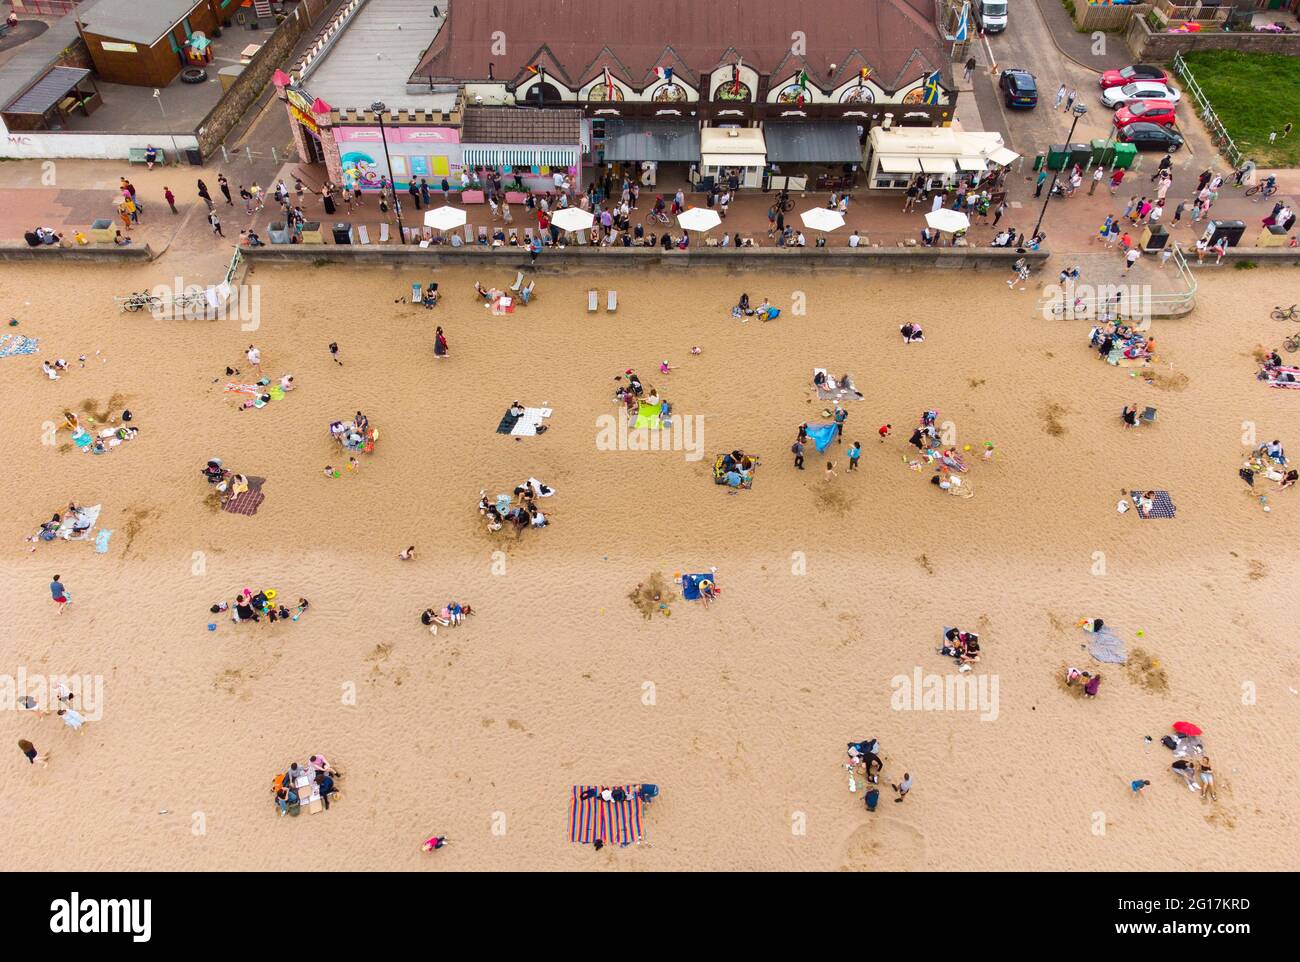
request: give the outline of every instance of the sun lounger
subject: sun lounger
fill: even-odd
[[[1152,424],[1156,423],[1157,411],[1154,407],[1146,407],[1141,414],[1141,420],[1146,423]]]
[[[520,292],[520,301],[525,305],[529,304],[534,294],[534,289],[535,281],[530,281]]]
[[[473,244],[474,240],[473,229],[469,223],[464,224],[463,237],[465,244]]]
[[[370,240],[368,234],[367,228],[364,224],[358,226],[358,236],[361,245],[370,245]]]
[[[607,293],[607,304],[606,308],[607,312],[612,313],[616,312],[617,308],[617,290],[609,290]]]
[[[588,290],[588,302],[587,306],[588,312],[598,312],[598,291],[594,289]]]
[[[517,276],[514,282],[510,287],[510,290],[516,292],[516,293],[520,291],[523,285],[524,275],[524,271],[518,271]]]
[[[534,240],[534,236],[532,228],[524,228],[524,233],[527,244],[530,246],[532,245]]]
[[[518,246],[518,228],[511,227],[508,232],[508,242],[510,246]]]
[[[380,225],[380,230],[379,243],[388,243],[389,239],[389,226],[386,222]]]
[[[412,284],[410,300],[410,304],[419,304],[421,301],[421,295],[422,287],[420,283],[416,282]]]

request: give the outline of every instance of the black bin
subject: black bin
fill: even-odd
[[[332,230],[334,244],[352,244],[352,230],[349,224],[343,223],[336,223]]]
[[[1070,165],[1078,164],[1082,168],[1086,167],[1092,159],[1092,148],[1090,144],[1084,143],[1070,143],[1066,148],[1068,152]]]
[[[1210,247],[1214,246],[1222,238],[1226,238],[1228,247],[1238,246],[1245,232],[1245,223],[1236,219],[1231,221],[1211,221],[1209,225],[1210,231]]]
[[[1164,227],[1159,225],[1145,229],[1143,236],[1143,249],[1147,252],[1153,252],[1163,250],[1170,241],[1170,236]]]
[[[186,148],[186,155],[188,162],[193,166],[202,166],[203,162],[201,151],[197,148]]]
[[[324,210],[327,214],[335,214],[335,204],[331,195],[327,193],[323,195],[322,201]]]

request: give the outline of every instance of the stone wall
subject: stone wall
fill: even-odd
[[[51,246],[31,247],[25,244],[0,244],[0,261],[34,261],[46,259],[66,261],[123,263],[128,262],[147,262],[153,259],[154,253],[148,245],[67,247]]]
[[[205,158],[215,151],[244,114],[259,98],[267,86],[274,71],[286,64],[299,39],[310,29],[314,29],[331,0],[302,0],[294,6],[295,13],[289,16],[277,29],[201,123],[195,133],[202,153]]]
[[[1161,63],[1171,61],[1176,51],[1183,54],[1207,50],[1231,50],[1250,53],[1300,56],[1300,33],[1282,34],[1247,32],[1204,32],[1192,34],[1153,32],[1142,17],[1135,17],[1130,22],[1124,38],[1136,62]]]

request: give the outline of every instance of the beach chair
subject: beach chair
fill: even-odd
[[[530,247],[534,240],[534,236],[532,228],[524,228],[524,234],[526,242]]]
[[[598,291],[594,289],[588,290],[588,301],[587,308],[589,313],[593,313],[598,311]]]
[[[585,230],[581,230],[574,232],[576,243],[580,246],[584,246],[588,245],[588,232]]]
[[[389,243],[389,225],[385,222],[380,225],[380,232],[379,243]]]
[[[481,246],[488,246],[489,242],[487,227],[480,225],[477,229],[477,243]]]
[[[463,239],[466,244],[473,244],[474,240],[473,229],[468,222],[464,226],[463,235]]]
[[[609,290],[607,293],[607,304],[606,308],[607,312],[612,313],[616,312],[617,308],[617,290]]]
[[[518,238],[518,228],[511,227],[508,232],[508,242],[510,246],[518,246],[519,241]]]
[[[420,283],[416,282],[412,284],[410,303],[414,305],[421,303],[422,291],[422,287]]]
[[[1154,425],[1157,417],[1157,409],[1153,407],[1146,407],[1141,414],[1141,422]]]
[[[517,272],[517,276],[514,282],[510,287],[510,290],[516,293],[520,291],[523,286],[524,277],[524,273],[522,270]]]
[[[364,224],[358,226],[358,235],[360,244],[369,246],[370,242],[366,226]]]
[[[521,289],[519,293],[521,304],[528,305],[533,297],[535,281],[530,280],[528,284]]]

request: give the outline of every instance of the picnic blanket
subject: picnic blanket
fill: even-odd
[[[829,375],[828,371],[823,368],[813,368],[814,379],[820,373],[826,375],[826,381],[821,385],[816,385],[816,389],[819,399],[832,401],[853,400],[862,400],[865,396],[855,389],[851,376],[846,374],[838,381]]]
[[[710,572],[695,574],[684,574],[681,580],[684,600],[700,600],[702,593],[702,586],[706,587],[712,585],[716,586],[716,579],[714,574]]]
[[[540,433],[543,420],[552,416],[552,408],[525,408],[522,415],[515,416],[507,412],[496,429],[497,433],[518,436],[534,436]]]
[[[26,337],[15,334],[0,335],[0,357],[21,356],[33,354],[39,352],[39,339]]]
[[[819,424],[810,425],[807,432],[809,439],[813,441],[817,452],[823,452],[832,443],[836,435],[836,427],[833,423],[829,424]]]
[[[1261,373],[1263,378],[1272,387],[1286,389],[1300,389],[1300,368],[1290,367],[1279,367]]]
[[[92,506],[84,507],[76,514],[70,512],[62,521],[57,531],[57,536],[67,541],[78,540],[88,540],[100,515],[102,506],[97,504]],[[82,530],[74,533],[73,528],[77,521],[81,522]]]
[[[1161,490],[1152,492],[1152,509],[1145,513],[1139,505],[1140,498],[1145,489],[1135,489],[1130,487],[1131,499],[1140,518],[1174,518],[1176,509],[1169,492]]]
[[[222,505],[222,510],[231,513],[249,516],[254,516],[265,499],[262,488],[266,480],[265,478],[248,476],[249,486],[248,490],[237,496],[227,499]]]
[[[590,844],[598,839],[607,844],[615,843],[623,847],[643,839],[641,823],[641,801],[632,785],[616,786],[573,786],[570,809],[570,840],[575,843]],[[602,791],[606,788],[621,787],[627,797],[622,803],[606,802],[597,794],[585,799],[581,797],[584,791]]]
[[[660,414],[661,406],[644,402],[640,402],[638,412],[634,425],[636,429],[646,428],[658,430],[662,428]]]
[[[1091,636],[1088,642],[1088,652],[1095,660],[1108,663],[1122,664],[1128,659],[1123,641],[1110,629],[1103,626],[1100,631],[1089,633]]]

